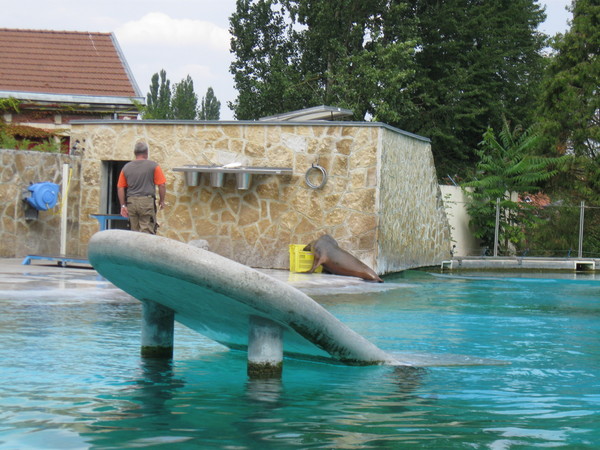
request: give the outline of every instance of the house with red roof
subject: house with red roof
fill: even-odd
[[[62,136],[65,147],[69,148],[70,121],[84,119],[134,119],[138,117],[138,105],[145,102],[113,33],[36,30],[0,29],[0,123],[17,138],[34,139],[46,135]]]

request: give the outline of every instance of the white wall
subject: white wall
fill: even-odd
[[[454,256],[480,256],[481,252],[479,242],[473,235],[469,227],[469,217],[466,207],[467,198],[461,188],[457,186],[440,185],[443,200],[451,230],[451,236],[452,244],[456,246],[454,250]]]

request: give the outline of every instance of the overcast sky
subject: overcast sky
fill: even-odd
[[[229,16],[235,11],[235,0],[0,0],[0,28],[40,29],[77,31],[114,32],[143,96],[147,94],[152,75],[164,68],[171,83],[179,82],[189,74],[193,79],[195,91],[201,99],[209,87],[213,88],[217,98],[221,103],[221,120],[233,119],[233,115],[226,105],[236,97],[232,77],[229,73],[231,58],[229,51]],[[572,17],[565,9],[571,0],[547,0],[539,2],[546,6],[547,19],[541,30],[550,35],[567,30],[567,21]]]

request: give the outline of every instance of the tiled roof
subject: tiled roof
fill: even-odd
[[[0,28],[0,91],[32,92],[37,93],[116,97],[140,97],[135,80],[130,76],[127,64],[112,33],[57,31],[6,29]]]

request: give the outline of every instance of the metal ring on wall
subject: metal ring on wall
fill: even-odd
[[[321,188],[326,184],[327,180],[327,171],[321,166],[317,165],[313,163],[312,165],[307,171],[305,175],[305,179],[306,183],[309,187],[313,189],[317,189]],[[313,170],[317,170],[321,172],[322,179],[320,184],[315,184],[310,181],[310,174]]]

